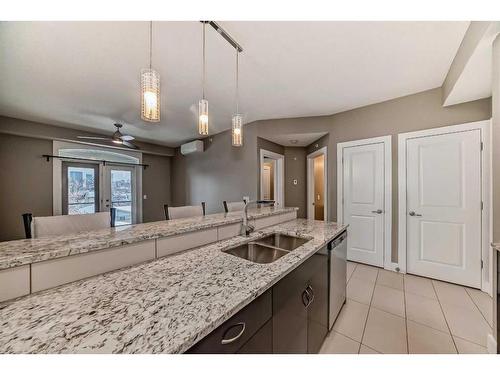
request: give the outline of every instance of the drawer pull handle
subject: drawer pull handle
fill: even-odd
[[[314,300],[314,291],[310,285],[308,285],[305,290],[304,292],[305,292],[308,298],[308,302],[305,306],[307,309]]]
[[[245,330],[246,326],[247,325],[243,322],[240,322],[228,328],[228,330],[226,330],[226,334],[229,329],[234,327],[237,326],[241,326],[241,331],[235,336],[229,339],[222,339],[221,343],[222,345],[226,345],[234,342],[238,340],[243,334]]]
[[[304,290],[302,294],[302,301],[303,305],[307,308],[310,302],[310,296],[307,290]]]

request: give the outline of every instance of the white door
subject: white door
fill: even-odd
[[[386,215],[384,211],[385,175],[384,142],[346,147],[343,150],[343,222],[348,225],[348,260],[384,267],[384,220]]]
[[[468,131],[407,139],[407,272],[464,285],[481,288],[481,139],[480,130]]]
[[[270,176],[271,171],[270,166],[267,165],[263,165],[263,169],[262,173],[263,173],[262,177],[263,181],[263,199],[267,200],[271,199],[270,189],[271,181],[271,174]]]
[[[122,166],[106,165],[103,169],[102,202],[101,206],[103,211],[108,211],[111,207],[116,208],[115,226],[133,224],[137,222],[136,217],[137,213],[136,206],[136,186],[135,167],[126,167]]]

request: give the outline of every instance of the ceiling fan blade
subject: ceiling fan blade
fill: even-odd
[[[120,138],[124,141],[131,141],[135,139],[136,138],[130,135],[122,135]]]
[[[109,137],[101,137],[85,136],[78,136],[76,137],[80,139],[84,139],[101,140],[109,140]]]
[[[139,147],[127,141],[123,140],[122,144],[127,147],[135,149],[139,149]]]

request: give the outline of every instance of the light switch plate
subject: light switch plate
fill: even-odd
[[[143,199],[146,200],[147,199],[147,195],[145,195],[147,194],[143,195]]]

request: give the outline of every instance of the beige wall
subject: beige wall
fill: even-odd
[[[306,147],[285,147],[284,153],[285,157],[285,206],[294,207],[298,207],[297,217],[304,218],[307,216],[306,206],[307,208],[307,175],[306,170],[307,166],[306,155]],[[295,178],[297,181],[297,185],[292,184]]]
[[[45,160],[41,154],[52,154],[52,141],[0,134],[0,241],[25,238],[21,215],[30,212],[37,216],[52,216],[52,163]]]
[[[274,134],[301,133],[328,131],[328,183],[329,219],[336,221],[337,205],[336,199],[337,189],[336,167],[337,159],[336,153],[337,143],[386,135],[392,135],[392,151],[393,167],[392,182],[393,224],[392,237],[393,261],[397,261],[397,232],[398,228],[397,215],[398,210],[397,148],[397,134],[401,133],[482,120],[491,118],[491,98],[471,102],[447,107],[441,105],[442,94],[440,87],[412,95],[328,116],[260,121],[256,123],[258,130],[258,135],[262,137],[270,136]],[[315,149],[314,144],[307,148],[309,152],[311,146]]]
[[[328,146],[327,171],[328,177],[327,181],[329,206],[328,218],[334,222],[337,218],[336,143],[387,135],[392,135],[393,183],[392,199],[393,207],[393,236],[392,240],[393,260],[397,260],[398,201],[397,156],[397,134],[407,132],[488,119],[491,118],[491,98],[471,102],[447,107],[442,107],[442,92],[440,87],[431,90],[360,108],[328,116],[257,121],[244,126],[245,136],[243,149],[236,149],[231,146],[230,130],[213,136],[213,141],[207,151],[201,154],[184,157],[177,155],[173,163],[173,201],[179,205],[195,203],[205,199],[213,212],[220,211],[218,201],[225,199],[241,199],[241,195],[249,195],[252,200],[256,198],[259,186],[259,148],[266,139],[278,134],[304,134],[316,132],[325,132],[329,133],[306,148],[304,155],[324,146]],[[302,207],[301,216],[305,215],[306,198],[305,171],[305,158],[302,190],[290,187],[290,170],[285,187],[285,204]],[[285,170],[289,163],[285,159]]]
[[[22,223],[21,213],[30,212],[37,216],[49,216],[53,214],[52,180],[53,176],[52,161],[48,162],[40,155],[52,153],[52,140],[17,136],[0,133],[0,241],[24,238],[24,231]],[[151,165],[143,173],[143,194],[148,194],[148,199],[143,201],[143,221],[164,220],[163,205],[171,200],[170,184],[170,158],[162,156],[143,154],[143,162]]]
[[[165,218],[163,206],[165,204],[172,204],[171,193],[171,158],[156,155],[144,154],[143,157],[143,163],[150,166],[143,171],[143,178],[142,189],[143,195],[147,195],[147,199],[143,200],[143,222],[148,222],[164,220]]]
[[[244,126],[243,147],[235,147],[231,146],[231,131],[225,131],[204,140],[205,152],[192,154],[185,156],[181,155],[178,148],[172,164],[172,191],[173,205],[178,206],[188,204],[198,204],[204,200],[207,205],[207,213],[222,212],[223,208],[222,204],[223,200],[232,201],[241,201],[244,196],[248,196],[253,200],[257,198],[258,172],[258,159],[256,155],[257,145],[256,126]]]

